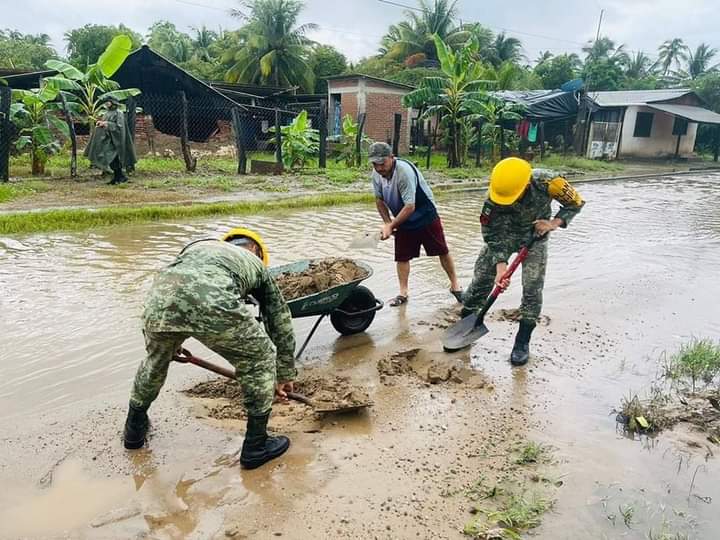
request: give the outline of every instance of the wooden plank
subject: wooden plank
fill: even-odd
[[[182,119],[181,142],[183,156],[186,166],[186,170],[193,173],[196,169],[197,161],[191,154],[189,145],[188,124],[188,103],[184,91],[179,92],[182,110]]]
[[[77,176],[77,139],[72,116],[69,110],[65,96],[60,92],[60,97],[64,115],[68,127],[71,143],[71,154],[70,171],[73,178]]]
[[[238,165],[237,174],[242,175],[246,174],[247,166],[247,158],[242,138],[242,127],[239,110],[236,106],[231,109],[232,121],[232,126],[234,134],[236,148],[238,160]]]

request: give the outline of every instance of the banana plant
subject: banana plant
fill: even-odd
[[[13,89],[12,94],[13,103],[10,108],[10,120],[19,128],[19,135],[15,145],[16,149],[20,152],[30,151],[33,175],[42,175],[45,171],[45,167],[49,156],[61,150],[61,143],[56,134],[69,138],[69,129],[67,124],[61,120],[57,113],[61,110],[60,104],[55,101],[60,90],[44,81],[39,89],[29,90]]]
[[[359,127],[358,123],[354,121],[350,115],[347,113],[343,119],[342,130],[342,134],[337,145],[338,152],[335,158],[336,162],[344,161],[347,167],[354,167],[357,157],[356,145]],[[361,143],[361,150],[366,152],[369,146],[373,141],[368,136],[363,133]]]
[[[289,125],[283,126],[280,129],[282,141],[281,145],[283,157],[283,163],[286,167],[293,168],[302,168],[310,158],[318,154],[319,150],[319,131],[312,128],[308,119],[307,111],[303,110]],[[269,129],[270,133],[275,133],[275,127]]]
[[[73,113],[79,116],[81,121],[89,123],[91,132],[104,109],[106,101],[111,98],[121,101],[141,93],[138,88],[121,89],[118,83],[109,78],[117,71],[130,53],[132,46],[131,37],[124,35],[118,35],[111,42],[95,64],[90,65],[88,69],[84,72],[65,62],[57,60],[48,60],[44,65],[49,69],[57,71],[58,75],[46,79],[47,83],[58,90],[66,93],[71,103],[71,109]]]

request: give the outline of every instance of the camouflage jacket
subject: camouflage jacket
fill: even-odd
[[[295,338],[289,309],[278,287],[260,259],[248,250],[218,240],[210,240],[194,243],[181,252],[172,263],[159,272],[152,285],[145,302],[143,320],[146,329],[157,332],[216,333],[246,323],[249,314],[244,300],[250,295],[258,302],[266,330],[277,350],[277,377],[279,381],[293,380],[296,375],[294,363]]]
[[[563,220],[561,227],[565,228],[575,215],[579,213],[584,203],[579,193],[568,183],[566,179],[553,171],[542,169],[533,169],[530,185],[524,196],[511,206],[498,205],[487,199],[483,207],[480,219],[483,238],[488,247],[493,264],[507,261],[512,253],[516,252],[528,239],[535,220],[551,218],[551,202],[555,199],[561,206],[555,217]]]

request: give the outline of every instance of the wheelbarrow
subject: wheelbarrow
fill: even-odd
[[[370,325],[374,319],[376,312],[383,308],[384,303],[375,297],[373,293],[366,287],[359,284],[373,274],[372,268],[364,262],[354,261],[356,265],[367,272],[366,276],[316,293],[291,300],[287,302],[292,318],[310,317],[317,316],[318,318],[296,355],[296,360],[301,356],[320,323],[326,316],[330,316],[331,325],[342,335],[352,335],[365,331]],[[304,272],[309,266],[312,261],[308,259],[268,269],[273,278],[286,273]]]

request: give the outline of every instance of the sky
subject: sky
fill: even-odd
[[[464,22],[479,22],[497,32],[503,31],[522,40],[525,55],[531,63],[546,49],[556,55],[565,52],[579,52],[584,43],[595,37],[600,14],[604,10],[600,32],[631,51],[642,51],[653,57],[657,57],[657,47],[665,40],[680,36],[692,48],[704,41],[720,49],[720,34],[717,30],[717,0],[586,0],[582,3],[565,0],[459,0],[457,4],[459,17]],[[65,54],[63,35],[67,30],[89,24],[124,24],[144,35],[153,22],[162,19],[172,21],[181,31],[190,32],[192,27],[206,26],[213,29],[232,29],[239,26],[239,21],[229,16],[228,10],[239,5],[237,0],[124,0],[120,2],[101,2],[85,0],[24,0],[19,10],[17,0],[0,0],[0,28],[16,29],[24,33],[45,33],[51,36],[53,44],[61,54]],[[352,61],[375,53],[380,39],[390,24],[403,20],[404,8],[384,3],[380,0],[306,0],[300,23],[313,22],[320,26],[308,36],[316,41],[335,46]],[[417,6],[417,0],[391,0],[398,3]]]

